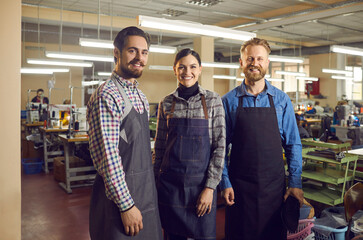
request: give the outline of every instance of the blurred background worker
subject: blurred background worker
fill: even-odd
[[[48,98],[44,96],[44,91],[43,89],[39,89],[37,90],[37,94],[31,101],[31,102],[38,103],[47,104],[49,103],[49,99]]]

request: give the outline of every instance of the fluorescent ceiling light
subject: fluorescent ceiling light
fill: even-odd
[[[332,45],[330,48],[331,51],[333,52],[346,54],[353,55],[363,56],[363,49],[361,48],[348,47],[346,46]]]
[[[354,78],[353,77],[341,76],[334,75],[330,77],[334,79],[349,80],[353,80]]]
[[[176,47],[165,46],[159,45],[150,45],[149,51],[152,52],[163,53],[168,54],[172,54],[176,53],[177,49]]]
[[[55,58],[69,59],[82,60],[96,61],[107,62],[114,62],[114,58],[113,56],[99,55],[85,54],[81,53],[61,52],[46,51],[46,54],[45,52],[46,57]]]
[[[112,49],[114,48],[113,41],[109,40],[94,39],[80,38],[79,39],[79,44],[82,46],[87,47],[104,48],[108,49]]]
[[[219,38],[239,40],[246,41],[257,36],[255,35],[257,34],[248,32],[235,30],[216,26],[199,24],[197,23],[193,23],[182,21],[151,17],[147,16],[140,15],[137,17],[138,25],[143,27],[163,30],[167,30],[176,32],[180,32],[193,34],[210,36]]]
[[[320,80],[316,77],[296,77],[297,80],[301,80],[312,81],[316,81]]]
[[[285,80],[284,79],[276,78],[267,78],[265,79],[269,81],[280,82],[284,82]]]
[[[326,73],[341,74],[349,75],[353,73],[352,71],[343,70],[333,69],[327,69],[323,68],[322,71],[322,72]]]
[[[274,72],[277,74],[282,75],[298,76],[299,76],[303,77],[307,75],[306,74],[302,72],[297,72],[281,71],[278,70]]]
[[[302,63],[304,62],[304,58],[298,57],[279,56],[277,55],[270,55],[269,58],[270,61],[275,62],[280,62],[297,63]]]
[[[205,67],[223,68],[236,69],[238,69],[240,67],[239,64],[229,63],[213,62],[202,62],[202,66]]]
[[[228,79],[235,80],[236,78],[236,76],[224,75],[213,75],[213,78],[216,79]]]
[[[21,73],[24,74],[53,74],[55,72],[69,72],[69,69],[58,69],[42,68],[21,68]]]
[[[81,67],[92,67],[94,63],[90,62],[74,61],[64,61],[45,59],[36,59],[28,58],[27,61],[28,64],[48,65],[60,66],[64,66]]]
[[[106,81],[100,81],[102,80],[98,81],[94,80],[96,81],[82,81],[82,86],[91,86],[101,84]]]
[[[81,38],[80,37],[79,42],[81,46],[90,47],[101,48],[112,49],[114,48],[113,41],[109,40],[91,39],[85,38]],[[167,46],[159,45],[155,45],[151,44],[149,50],[151,52],[164,53],[168,54],[172,54],[176,53],[177,49],[176,47]]]
[[[98,72],[97,75],[100,76],[111,76],[112,72]]]
[[[171,66],[153,65],[150,65],[149,68],[151,70],[169,70],[167,71],[173,70],[173,67]]]

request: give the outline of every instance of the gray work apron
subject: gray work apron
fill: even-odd
[[[273,101],[272,96],[268,95],[270,107],[243,107],[243,97],[239,97],[239,104],[237,110],[235,127],[233,131],[232,146],[232,150],[230,159],[229,174],[231,182],[235,195],[235,204],[226,208],[226,222],[225,228],[227,240],[281,240],[286,239],[287,232],[283,225],[280,213],[283,201],[283,197],[285,192],[285,175],[282,152],[281,138],[277,121],[276,112]]]
[[[163,159],[161,170],[157,186],[160,214],[162,226],[166,232],[171,234],[199,239],[216,239],[216,191],[214,191],[212,207],[211,212],[201,217],[197,216],[196,209],[197,201],[200,194],[205,187],[207,172],[210,160],[210,144],[208,118],[208,113],[205,101],[205,97],[201,94],[201,101],[206,119],[173,118],[173,114],[175,105],[175,98],[174,98],[170,115],[168,117],[168,134],[165,153]]]
[[[136,111],[124,91],[116,80],[113,80],[126,104],[123,117],[120,128],[119,149],[119,155],[121,156],[123,168],[127,185],[136,207],[141,211],[143,224],[143,228],[138,235],[132,237],[125,234],[123,224],[121,220],[120,211],[116,204],[106,197],[104,183],[102,177],[97,174],[95,181],[91,198],[90,213],[90,234],[92,240],[121,240],[125,239],[152,240],[162,240],[162,234],[157,202],[157,195],[151,157],[150,135],[147,112],[145,107],[144,113],[140,114]]]

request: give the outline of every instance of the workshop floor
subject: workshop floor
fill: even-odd
[[[52,173],[48,174],[41,173],[33,175],[22,175],[21,187],[22,189],[22,240],[89,240],[88,225],[89,201],[90,201],[91,187],[74,188],[72,194],[66,194],[59,186],[55,180]],[[217,240],[222,240],[224,237],[224,208],[220,208],[217,212]]]

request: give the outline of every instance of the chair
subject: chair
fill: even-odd
[[[344,202],[345,216],[348,223],[348,230],[346,234],[346,239],[349,239],[349,235],[353,216],[358,210],[363,210],[363,184],[359,182],[355,184],[345,193],[344,198]]]

